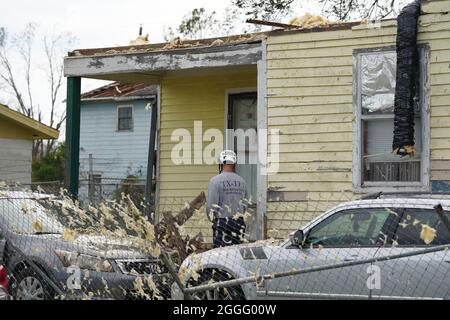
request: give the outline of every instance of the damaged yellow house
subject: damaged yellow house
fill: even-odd
[[[159,84],[159,95],[157,137],[157,203],[159,211],[177,211],[202,191],[206,191],[209,179],[217,173],[217,164],[202,162],[202,152],[212,141],[207,129],[218,129],[225,137],[222,145],[228,146],[227,129],[257,129],[259,142],[250,140],[245,155],[260,154],[255,165],[241,165],[238,170],[248,182],[255,205],[251,224],[253,237],[284,236],[335,204],[368,193],[381,191],[410,192],[450,192],[450,13],[450,0],[422,2],[418,38],[420,57],[417,68],[419,85],[415,123],[416,153],[414,157],[400,157],[392,154],[393,114],[391,110],[395,78],[397,24],[395,20],[386,20],[378,24],[354,23],[340,23],[309,29],[276,30],[265,33],[179,43],[75,50],[65,60],[65,74],[69,78],[67,146],[71,153],[69,187],[77,191],[78,134],[79,126],[79,82],[82,77],[133,83]],[[173,150],[181,141],[173,136],[177,129],[188,130],[193,147],[188,165],[173,158]],[[187,233],[201,232],[208,236],[211,232],[210,224],[200,212],[184,227]],[[274,174],[261,174],[268,165],[276,168]]]

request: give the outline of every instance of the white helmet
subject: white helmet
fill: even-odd
[[[234,151],[230,150],[225,150],[221,152],[219,159],[220,164],[236,164],[237,160],[237,157]]]

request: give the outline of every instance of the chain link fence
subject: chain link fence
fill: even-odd
[[[143,198],[145,197],[145,187],[146,183],[145,180],[133,177],[119,178],[108,178],[92,175],[87,179],[80,179],[79,184],[79,196],[80,202],[85,203],[95,204],[97,205],[106,200],[119,200],[123,192],[129,196],[136,205],[140,206]]]
[[[8,272],[8,290],[14,299],[159,299],[170,297],[170,287],[173,280],[161,258],[161,246],[156,242],[153,225],[149,221],[149,217],[144,216],[128,195],[123,195],[118,201],[108,200],[94,207],[81,208],[78,202],[63,192],[56,195],[26,191],[13,191],[9,189],[0,191],[0,230],[3,246],[1,262]],[[168,255],[174,254],[168,250],[163,254]]]
[[[110,199],[82,208],[78,202],[62,191],[50,195],[41,188],[34,190],[20,190],[3,186],[0,191],[0,264],[7,273],[7,285],[0,283],[14,299],[199,299],[203,300],[254,299],[450,299],[450,214],[450,196],[442,194],[438,195],[421,194],[371,195],[367,199],[355,201],[350,193],[316,195],[302,202],[269,202],[265,230],[268,240],[253,241],[250,233],[253,213],[246,212],[221,221],[207,216],[204,212],[205,195],[201,194],[177,209],[173,205],[171,212],[161,210],[158,219],[135,204],[131,196],[123,192],[117,200]],[[209,228],[210,234],[198,233]]]

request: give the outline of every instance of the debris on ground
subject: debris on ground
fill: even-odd
[[[180,37],[176,37],[168,42],[168,43],[162,48],[166,50],[169,49],[188,48],[191,47],[198,45],[188,42],[184,42]]]
[[[174,249],[178,252],[180,261],[182,261],[190,255],[191,253],[200,251],[204,249],[204,240],[201,233],[197,234],[195,237],[191,238],[187,236],[183,238],[180,231],[181,228],[194,214],[198,210],[206,203],[206,197],[204,192],[202,192],[177,215],[175,217],[169,212],[165,212],[162,219],[155,227],[155,232],[157,240],[160,243],[171,249]]]

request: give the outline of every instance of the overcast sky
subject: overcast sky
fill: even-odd
[[[8,27],[12,31],[19,31],[24,24],[31,21],[39,23],[42,28],[49,30],[58,29],[71,31],[79,40],[80,47],[96,47],[127,44],[136,34],[141,23],[143,24],[145,33],[149,33],[151,42],[158,42],[163,40],[162,34],[163,26],[176,26],[185,14],[194,8],[204,7],[209,10],[214,10],[221,14],[230,1],[224,0],[134,0],[80,0],[72,1],[50,0],[14,0],[12,1],[2,1],[0,25]],[[302,11],[306,10],[315,11],[317,0],[302,0],[295,11]]]
[[[220,16],[230,2],[226,0],[161,0],[157,1],[149,0],[79,0],[73,1],[51,0],[12,0],[2,2],[0,21],[0,27],[6,27],[10,33],[20,32],[27,22],[34,22],[39,24],[39,33],[35,44],[36,54],[42,48],[42,42],[38,41],[46,33],[69,31],[77,38],[76,48],[83,48],[127,45],[129,41],[137,36],[139,25],[143,25],[144,33],[149,33],[149,40],[153,43],[164,41],[163,32],[165,26],[177,26],[183,17],[192,9],[202,7],[208,10],[215,10]],[[44,81],[40,81],[43,75],[38,66],[43,64],[42,56],[36,55],[34,78],[35,82],[34,91],[35,98],[44,111],[48,104],[48,95]],[[299,15],[307,11],[314,13],[321,13],[316,0],[301,0],[295,11]],[[0,102],[11,104],[15,103],[4,92],[0,92]],[[84,81],[83,90],[91,89],[100,84]],[[60,100],[64,99],[63,93]],[[20,69],[15,71],[20,73]]]

